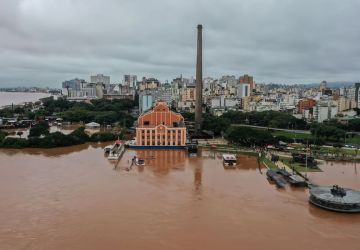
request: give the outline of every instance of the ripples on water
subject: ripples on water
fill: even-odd
[[[34,149],[26,150],[0,150],[0,249],[265,249],[358,249],[360,234],[360,216],[339,214],[322,210],[309,205],[307,201],[308,193],[306,189],[293,189],[279,190],[267,181],[264,170],[260,171],[255,158],[244,156],[240,157],[240,164],[237,170],[224,170],[220,159],[208,157],[208,152],[203,152],[203,157],[189,158],[184,151],[159,150],[139,151],[128,150],[118,164],[109,161],[103,157],[103,144],[86,144],[81,146],[43,150]],[[320,184],[331,184],[336,180],[339,184],[346,183],[351,187],[360,189],[360,180],[357,174],[357,166],[350,164],[343,165],[331,163],[323,165],[324,173],[310,173],[311,178]],[[142,168],[134,167],[128,172],[130,160],[135,154],[146,159],[146,166]]]

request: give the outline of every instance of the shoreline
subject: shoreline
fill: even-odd
[[[107,141],[99,142],[87,142],[80,144],[65,146],[58,147],[40,148],[27,147],[21,148],[15,148],[7,147],[9,148],[1,147],[0,146],[0,151],[3,150],[25,150],[32,149],[37,150],[58,149],[67,148],[85,145],[94,145],[105,144],[111,142],[111,140]],[[258,158],[259,156],[257,151],[250,148],[241,148],[235,149],[231,148],[231,149],[224,148],[218,149],[220,148],[213,149],[213,151],[218,153],[223,153],[223,152],[239,154],[244,155],[253,156]],[[345,163],[360,162],[360,159],[353,159],[349,160],[339,159],[330,159],[316,158],[315,160],[322,164],[326,162],[339,162],[339,163],[343,162]],[[162,148],[151,148],[151,150],[185,150],[185,148],[180,149]],[[277,154],[281,157],[287,158],[291,158],[291,154],[286,154],[283,152],[281,153],[277,152]],[[199,145],[199,148],[204,149],[211,151],[211,150],[210,146],[203,145]],[[135,148],[131,148],[135,150],[137,149]],[[147,148],[141,148],[143,150]]]

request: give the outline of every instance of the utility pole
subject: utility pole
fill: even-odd
[[[306,167],[305,178],[307,179],[308,165],[308,148],[309,150],[308,145],[308,139],[307,141],[306,156]]]

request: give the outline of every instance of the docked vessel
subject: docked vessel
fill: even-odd
[[[108,145],[110,146],[107,146],[104,148],[104,152],[105,154],[109,154],[111,151],[113,147],[113,145]]]
[[[312,204],[325,209],[338,212],[351,213],[360,213],[360,192],[352,189],[339,187],[338,185],[331,186],[314,186],[310,188],[310,193],[309,202]]]
[[[222,157],[224,167],[235,168],[237,164],[237,160],[235,155],[233,154],[223,154]]]
[[[276,173],[282,175],[287,182],[291,185],[297,187],[306,187],[307,185],[307,181],[306,183],[305,179],[298,175],[289,173],[289,172],[284,169],[280,169],[276,171]]]
[[[125,147],[128,148],[132,146],[135,146],[136,144],[136,139],[135,138],[131,140],[125,142]]]
[[[307,187],[308,184],[307,183],[303,178],[298,175],[290,175],[287,180],[292,186],[299,187]]]
[[[268,169],[266,174],[268,178],[272,181],[274,181],[277,186],[277,187],[282,188],[284,188],[287,184],[287,182],[283,176],[275,171],[274,171],[270,169]]]
[[[108,156],[108,160],[117,160],[122,156],[125,151],[125,146],[123,142],[119,140],[117,140],[112,147],[109,152]],[[105,149],[108,150],[108,149],[109,148]]]
[[[194,154],[196,155],[198,151],[198,147],[197,143],[193,142],[190,142],[186,144],[186,148],[187,150],[190,155]]]
[[[145,164],[145,159],[140,157],[134,156],[134,159],[133,160],[136,166],[144,166]]]

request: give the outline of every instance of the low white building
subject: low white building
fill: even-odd
[[[318,122],[318,123],[322,123],[323,121],[333,119],[337,115],[338,111],[338,107],[333,105],[323,105],[319,104],[313,107],[314,120]]]
[[[92,122],[85,124],[85,127],[88,129],[96,129],[100,128],[100,124],[95,122]]]
[[[211,99],[210,104],[210,108],[225,108],[223,109],[230,108],[234,108],[239,105],[239,99],[235,98],[228,98],[223,95]]]
[[[180,113],[180,111],[191,112],[195,112],[195,101],[179,101],[177,104],[177,109]]]

